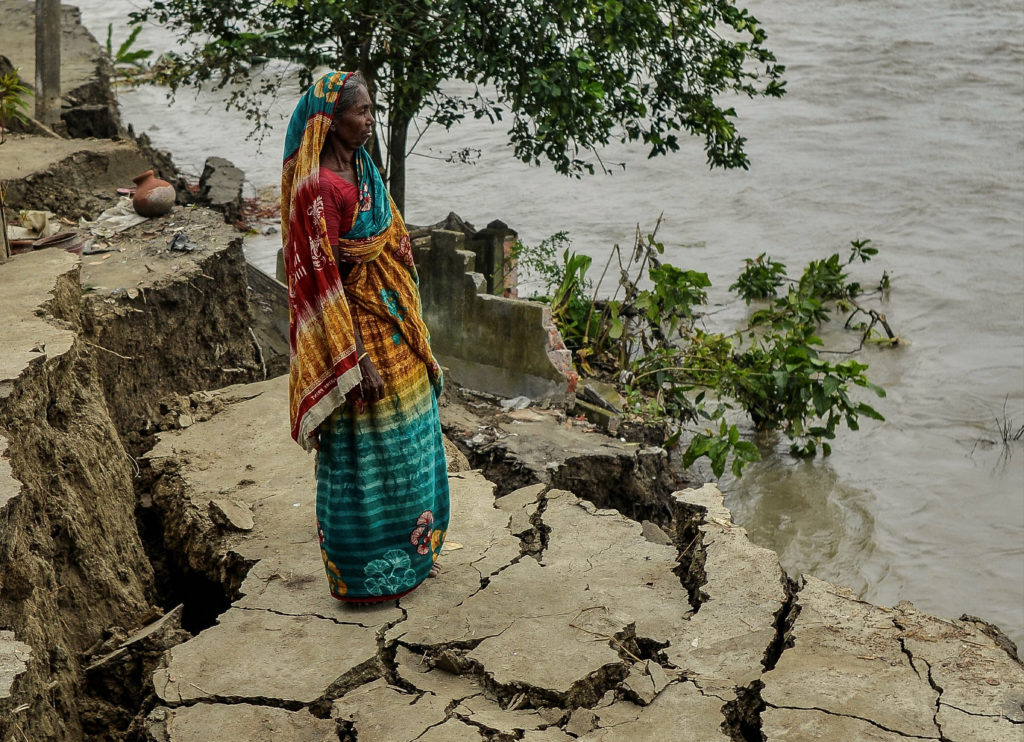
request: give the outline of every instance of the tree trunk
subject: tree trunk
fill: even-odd
[[[60,122],[61,100],[60,79],[61,57],[61,13],[60,0],[36,0],[35,27],[35,104],[36,118],[51,128]]]
[[[390,136],[388,144],[390,163],[389,189],[398,210],[404,214],[406,182],[406,152],[408,129],[411,118],[403,111],[390,111]]]

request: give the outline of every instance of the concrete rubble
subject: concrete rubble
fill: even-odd
[[[147,717],[150,739],[170,742],[224,739],[225,718],[245,729],[274,729],[250,739],[317,740],[331,719],[340,738],[367,741],[514,739],[532,740],[719,739],[846,739],[1020,740],[1023,729],[1024,669],[978,623],[931,618],[902,603],[893,610],[864,603],[842,589],[808,576],[799,587],[789,582],[773,553],[751,544],[723,505],[714,485],[674,493],[671,545],[646,539],[642,524],[541,482],[494,499],[494,485],[475,471],[451,473],[453,514],[441,576],[394,604],[359,609],[338,604],[327,594],[313,525],[311,461],[295,449],[284,426],[272,424],[286,404],[286,381],[277,379],[215,392],[226,405],[206,422],[162,434],[146,463],[164,480],[155,506],[170,507],[167,497],[183,498],[199,532],[220,534],[208,561],[249,564],[232,605],[210,628],[167,652],[153,679],[160,705]],[[206,523],[210,503],[227,498],[250,508],[255,526],[247,532]]]
[[[414,254],[420,273],[423,316],[432,334],[432,348],[453,379],[461,386],[507,397],[525,396],[539,402],[563,407],[572,397],[578,377],[572,367],[572,354],[565,346],[553,322],[548,305],[487,293],[488,277],[476,271],[477,255],[467,248],[464,233],[437,229],[414,242]]]
[[[199,182],[199,187],[196,197],[196,202],[223,212],[227,221],[232,222],[240,219],[243,199],[244,173],[228,160],[218,157],[207,157]]]

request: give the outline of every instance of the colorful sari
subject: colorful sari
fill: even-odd
[[[342,281],[327,233],[319,180],[319,158],[333,115],[334,103],[348,75],[336,71],[323,76],[301,98],[288,125],[282,181],[282,228],[290,307],[290,367],[289,394],[292,437],[306,449],[317,448],[317,530],[331,594],[342,601],[365,602],[398,598],[422,583],[440,552],[449,517],[448,481],[437,403],[442,383],[440,370],[430,351],[428,333],[424,325],[408,233],[370,157],[362,147],[356,154],[359,198],[349,231],[337,242],[337,258],[354,265]],[[356,330],[385,384],[384,399],[366,407],[346,404],[346,394],[362,380],[354,344]]]

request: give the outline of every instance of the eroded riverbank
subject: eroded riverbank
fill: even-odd
[[[462,442],[480,437],[470,453],[485,472],[451,472],[455,516],[442,576],[395,604],[360,612],[333,604],[325,589],[311,515],[312,465],[286,435],[283,378],[264,379],[241,247],[218,213],[179,207],[170,216],[131,229],[113,252],[79,259],[52,249],[17,256],[0,267],[0,349],[0,545],[0,739],[91,740],[343,739],[658,739],[682,727],[701,739],[1018,739],[1024,722],[1022,666],[999,631],[976,620],[927,617],[906,604],[884,609],[815,578],[788,579],[774,554],[749,542],[712,488],[674,492],[660,453],[569,426],[555,411],[506,416],[453,397],[444,411],[446,430]],[[60,167],[107,194],[98,174],[117,179],[112,169],[82,170],[92,159],[59,159]],[[185,254],[170,250],[171,235],[182,232],[194,248]]]
[[[637,222],[646,232],[664,211],[661,232],[668,262],[710,274],[718,302],[747,259],[764,251],[793,268],[845,248],[851,238],[870,238],[881,253],[857,278],[872,286],[885,268],[894,287],[884,309],[908,345],[898,353],[866,349],[871,378],[890,392],[880,407],[888,422],[865,422],[860,433],[841,432],[830,459],[796,463],[782,441],[763,441],[764,462],[749,469],[742,480],[719,482],[738,522],[794,572],[808,571],[852,587],[870,601],[891,604],[905,598],[943,616],[982,610],[1020,643],[1024,641],[1024,449],[1020,442],[1005,447],[995,432],[997,417],[1024,423],[1024,252],[1024,185],[1022,37],[1024,18],[1014,0],[969,0],[953,5],[867,0],[854,6],[808,0],[791,3],[743,2],[768,30],[769,44],[787,66],[788,94],[776,102],[735,101],[752,159],[750,172],[707,172],[700,141],[681,141],[681,152],[648,161],[644,147],[602,151],[605,162],[627,162],[624,172],[575,181],[516,162],[505,145],[507,127],[469,120],[448,134],[434,126],[425,132],[420,153],[439,156],[469,145],[483,152],[477,164],[459,167],[426,157],[409,158],[407,217],[411,223],[433,223],[452,209],[478,225],[499,216],[532,245],[559,230],[569,230],[574,248],[603,265],[612,243],[629,244]],[[199,173],[208,154],[223,154],[245,170],[255,187],[277,184],[286,118],[261,144],[245,139],[251,122],[223,110],[215,91],[182,93],[169,109],[163,89],[148,85],[122,93],[123,115]],[[129,0],[83,0],[83,20],[99,37],[113,21],[115,45]],[[146,26],[138,44],[161,51],[175,46],[165,28]],[[742,324],[745,305],[713,306],[715,328]],[[270,271],[277,246],[271,238],[249,253],[251,258]],[[289,115],[287,89],[273,108],[274,117]]]
[[[6,544],[16,545],[0,565],[4,623],[22,615],[2,644],[4,681],[2,738],[185,741],[252,740],[565,740],[664,739],[685,728],[697,739],[856,739],[1017,740],[1024,723],[1024,669],[998,630],[972,619],[949,621],[921,614],[905,603],[891,609],[862,602],[848,591],[810,577],[791,582],[773,553],[750,543],[713,486],[677,492],[651,490],[644,524],[602,506],[624,488],[630,471],[648,486],[657,479],[658,452],[582,431],[568,433],[556,414],[536,412],[529,438],[575,449],[575,477],[511,443],[497,456],[527,484],[495,498],[496,485],[476,471],[452,471],[453,517],[441,576],[393,605],[358,610],[335,603],[326,590],[312,521],[312,463],[290,440],[282,418],[287,384],[283,377],[192,395],[196,406],[168,416],[136,475],[114,427],[94,357],[106,352],[88,343],[68,320],[34,317],[36,304],[73,318],[80,280],[76,260],[65,253],[40,251],[0,266],[0,281],[19,273],[30,294],[7,299],[17,336],[5,330],[0,343],[22,360],[4,373],[10,392],[0,404],[0,421],[12,452],[2,491],[11,493],[0,511]],[[167,325],[174,324],[161,297],[187,288],[199,271],[187,271],[151,285],[145,293]],[[617,487],[588,485],[588,454],[606,471],[609,456],[625,461]],[[449,431],[474,422],[473,408],[452,397],[444,410]],[[46,490],[34,472],[80,472],[59,490]],[[135,637],[128,634],[181,599],[185,602],[187,633],[180,608]],[[46,548],[48,569],[25,571],[34,542]],[[114,312],[105,321],[110,338],[138,312]],[[523,415],[490,415],[490,422],[516,428]],[[14,403],[30,399],[45,413],[28,414]],[[91,384],[80,391],[60,367]],[[98,447],[84,430],[108,431]],[[552,476],[578,489],[574,494],[549,483]],[[41,530],[29,524],[39,517],[52,525]],[[57,449],[60,462],[37,458]]]

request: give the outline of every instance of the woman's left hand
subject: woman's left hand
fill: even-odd
[[[362,375],[362,379],[358,387],[359,395],[364,403],[368,404],[372,404],[379,401],[385,397],[385,386],[383,380],[371,359],[366,355],[359,361],[359,365]]]

